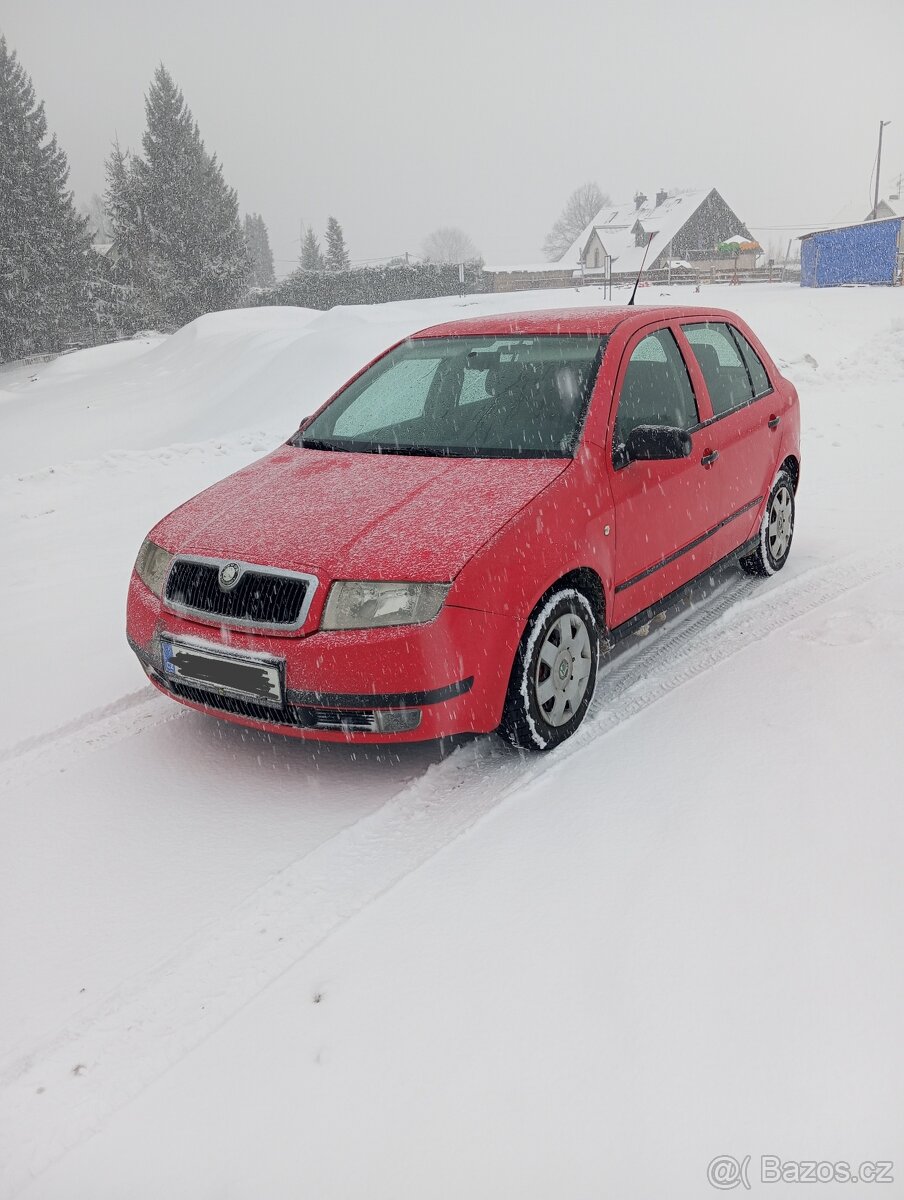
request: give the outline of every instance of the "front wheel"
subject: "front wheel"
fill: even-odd
[[[563,588],[552,593],[531,617],[515,658],[499,732],[503,738],[516,747],[534,751],[547,751],[559,745],[575,732],[585,715],[594,691],[599,656],[599,630],[590,602],[582,593],[570,588]]]
[[[749,574],[762,577],[773,575],[782,569],[789,555],[794,531],[795,501],[793,482],[787,471],[782,470],[778,475],[770,492],[761,524],[758,545],[753,553],[739,560],[740,566]]]

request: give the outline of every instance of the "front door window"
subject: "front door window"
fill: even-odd
[[[691,429],[699,423],[698,411],[687,369],[673,334],[666,328],[649,335],[641,340],[632,352],[622,383],[616,418],[613,442],[616,462],[622,454],[627,437],[634,428],[641,425],[655,425]]]

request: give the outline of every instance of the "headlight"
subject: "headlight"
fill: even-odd
[[[135,571],[148,588],[158,597],[162,597],[163,590],[174,555],[154,543],[150,539],[146,539],[142,545],[135,563]]]
[[[451,584],[400,582],[340,582],[332,583],[321,621],[321,629],[357,629],[425,623],[436,617],[442,606]]]

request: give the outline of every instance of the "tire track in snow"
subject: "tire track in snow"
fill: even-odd
[[[719,595],[686,616],[669,636],[666,628],[661,637],[651,637],[649,643],[609,675],[603,670],[589,718],[549,765],[557,770],[567,759],[647,709],[661,698],[808,613],[865,584],[904,567],[904,552],[866,556],[861,555],[808,569],[785,583],[780,576],[757,584],[742,576],[728,583]]]
[[[107,705],[90,711],[46,732],[33,735],[0,751],[0,791],[16,782],[33,778],[35,774],[58,769],[109,743],[142,731],[148,728],[185,715],[185,711],[177,708],[149,685],[125,695]]]
[[[105,1120],[193,1050],[350,919],[484,818],[504,799],[566,768],[571,759],[681,686],[813,610],[866,583],[904,565],[904,555],[845,560],[812,569],[784,583],[774,582],[751,594],[751,582],[740,578],[722,585],[707,602],[603,669],[591,714],[576,735],[555,754],[541,758],[514,755],[491,739],[475,740],[437,764],[383,805],[282,871],[213,925],[196,933],[170,958],[107,996],[55,1036],[0,1069],[0,1162],[6,1166],[0,1196],[12,1197],[63,1154],[101,1128]],[[115,725],[123,713],[100,720]],[[137,729],[129,713],[127,732]]]
[[[114,701],[85,713],[47,731],[33,735],[0,751],[0,763],[29,757],[37,751],[46,752],[48,742],[59,742],[89,730],[93,726],[109,725],[112,719],[118,718],[129,710],[149,701],[158,695],[149,684],[137,690],[126,694]]]

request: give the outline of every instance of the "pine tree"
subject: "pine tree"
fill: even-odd
[[[0,35],[0,361],[38,350],[59,349],[66,341],[83,334],[91,316],[88,257],[90,240],[84,219],[77,214],[68,186],[68,161],[53,136],[47,141],[47,125],[43,103],[36,103],[33,84],[4,39]]]
[[[244,235],[252,267],[253,284],[258,287],[268,287],[275,283],[274,263],[266,225],[259,214],[246,214],[244,224]]]
[[[300,259],[300,268],[304,271],[322,271],[325,265],[323,255],[313,229],[309,227],[302,243]]]
[[[134,333],[143,328],[160,323],[148,315],[141,288],[142,266],[147,261],[148,247],[137,184],[130,157],[116,142],[106,165],[107,187],[105,194],[105,209],[115,242],[115,253],[109,256],[107,274],[108,288],[105,318],[118,333]]]
[[[108,163],[108,205],[113,221],[116,247],[145,324],[160,328],[177,327],[204,313],[235,307],[244,300],[252,272],[240,223],[236,193],[225,182],[217,157],[208,153],[185,99],[162,64],[156,71],[146,99],[147,128],[143,137],[144,156],[126,157],[116,146]]]
[[[327,223],[326,236],[327,249],[325,259],[326,269],[332,271],[340,271],[349,269],[350,262],[344,239],[343,229],[335,218],[330,216]]]

